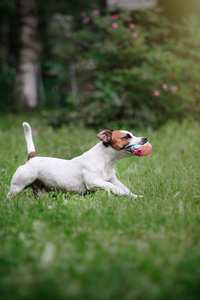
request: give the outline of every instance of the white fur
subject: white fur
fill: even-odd
[[[65,160],[56,158],[44,157],[35,157],[31,159],[17,169],[12,179],[9,195],[12,194],[18,194],[25,188],[30,185],[36,180],[38,180],[44,184],[48,189],[60,190],[66,192],[74,192],[80,194],[84,194],[88,191],[92,191],[109,189],[113,194],[121,196],[130,196],[137,199],[137,196],[130,192],[117,178],[114,169],[114,165],[122,158],[130,157],[132,154],[124,150],[117,151],[110,146],[105,147],[101,141],[91,149],[80,156],[69,160]],[[33,143],[31,129],[29,123],[23,122],[25,137],[27,144],[28,153],[36,150]],[[130,143],[132,145],[141,143],[142,138],[138,138],[134,136],[129,132],[125,131],[120,131],[129,134],[132,136]]]
[[[24,128],[25,140],[26,140],[28,153],[36,151],[35,150],[34,144],[32,138],[32,133],[30,125],[27,123],[25,122],[22,124]]]

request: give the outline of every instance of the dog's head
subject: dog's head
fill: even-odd
[[[113,148],[118,151],[122,151],[125,153],[131,154],[130,147],[136,145],[136,144],[140,144],[142,145],[146,143],[147,142],[147,138],[145,137],[135,137],[131,132],[123,130],[104,130],[97,134],[97,136],[102,142],[105,147],[111,146]]]

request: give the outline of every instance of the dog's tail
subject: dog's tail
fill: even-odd
[[[28,156],[28,160],[36,156],[35,148],[32,137],[32,133],[30,125],[26,122],[22,122],[24,123],[22,124],[24,128],[25,139],[27,144]]]

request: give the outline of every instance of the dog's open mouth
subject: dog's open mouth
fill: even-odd
[[[131,153],[130,147],[134,145],[128,145],[124,147],[124,150]]]

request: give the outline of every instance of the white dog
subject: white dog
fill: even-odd
[[[115,175],[114,166],[120,159],[129,157],[132,155],[130,149],[131,146],[137,144],[144,144],[148,141],[146,137],[136,137],[130,132],[122,130],[104,130],[96,136],[102,141],[96,145],[91,149],[81,155],[70,160],[65,160],[56,158],[44,157],[36,157],[35,148],[33,142],[31,128],[29,124],[25,122],[23,124],[28,153],[28,161],[17,169],[12,179],[9,195],[19,193],[24,189],[28,187],[32,187],[36,196],[37,195],[52,190],[58,190],[66,192],[72,192],[80,194],[85,194],[89,191],[103,190],[108,189],[114,194],[120,196],[130,196],[137,199],[137,195],[134,194],[119,181]]]

